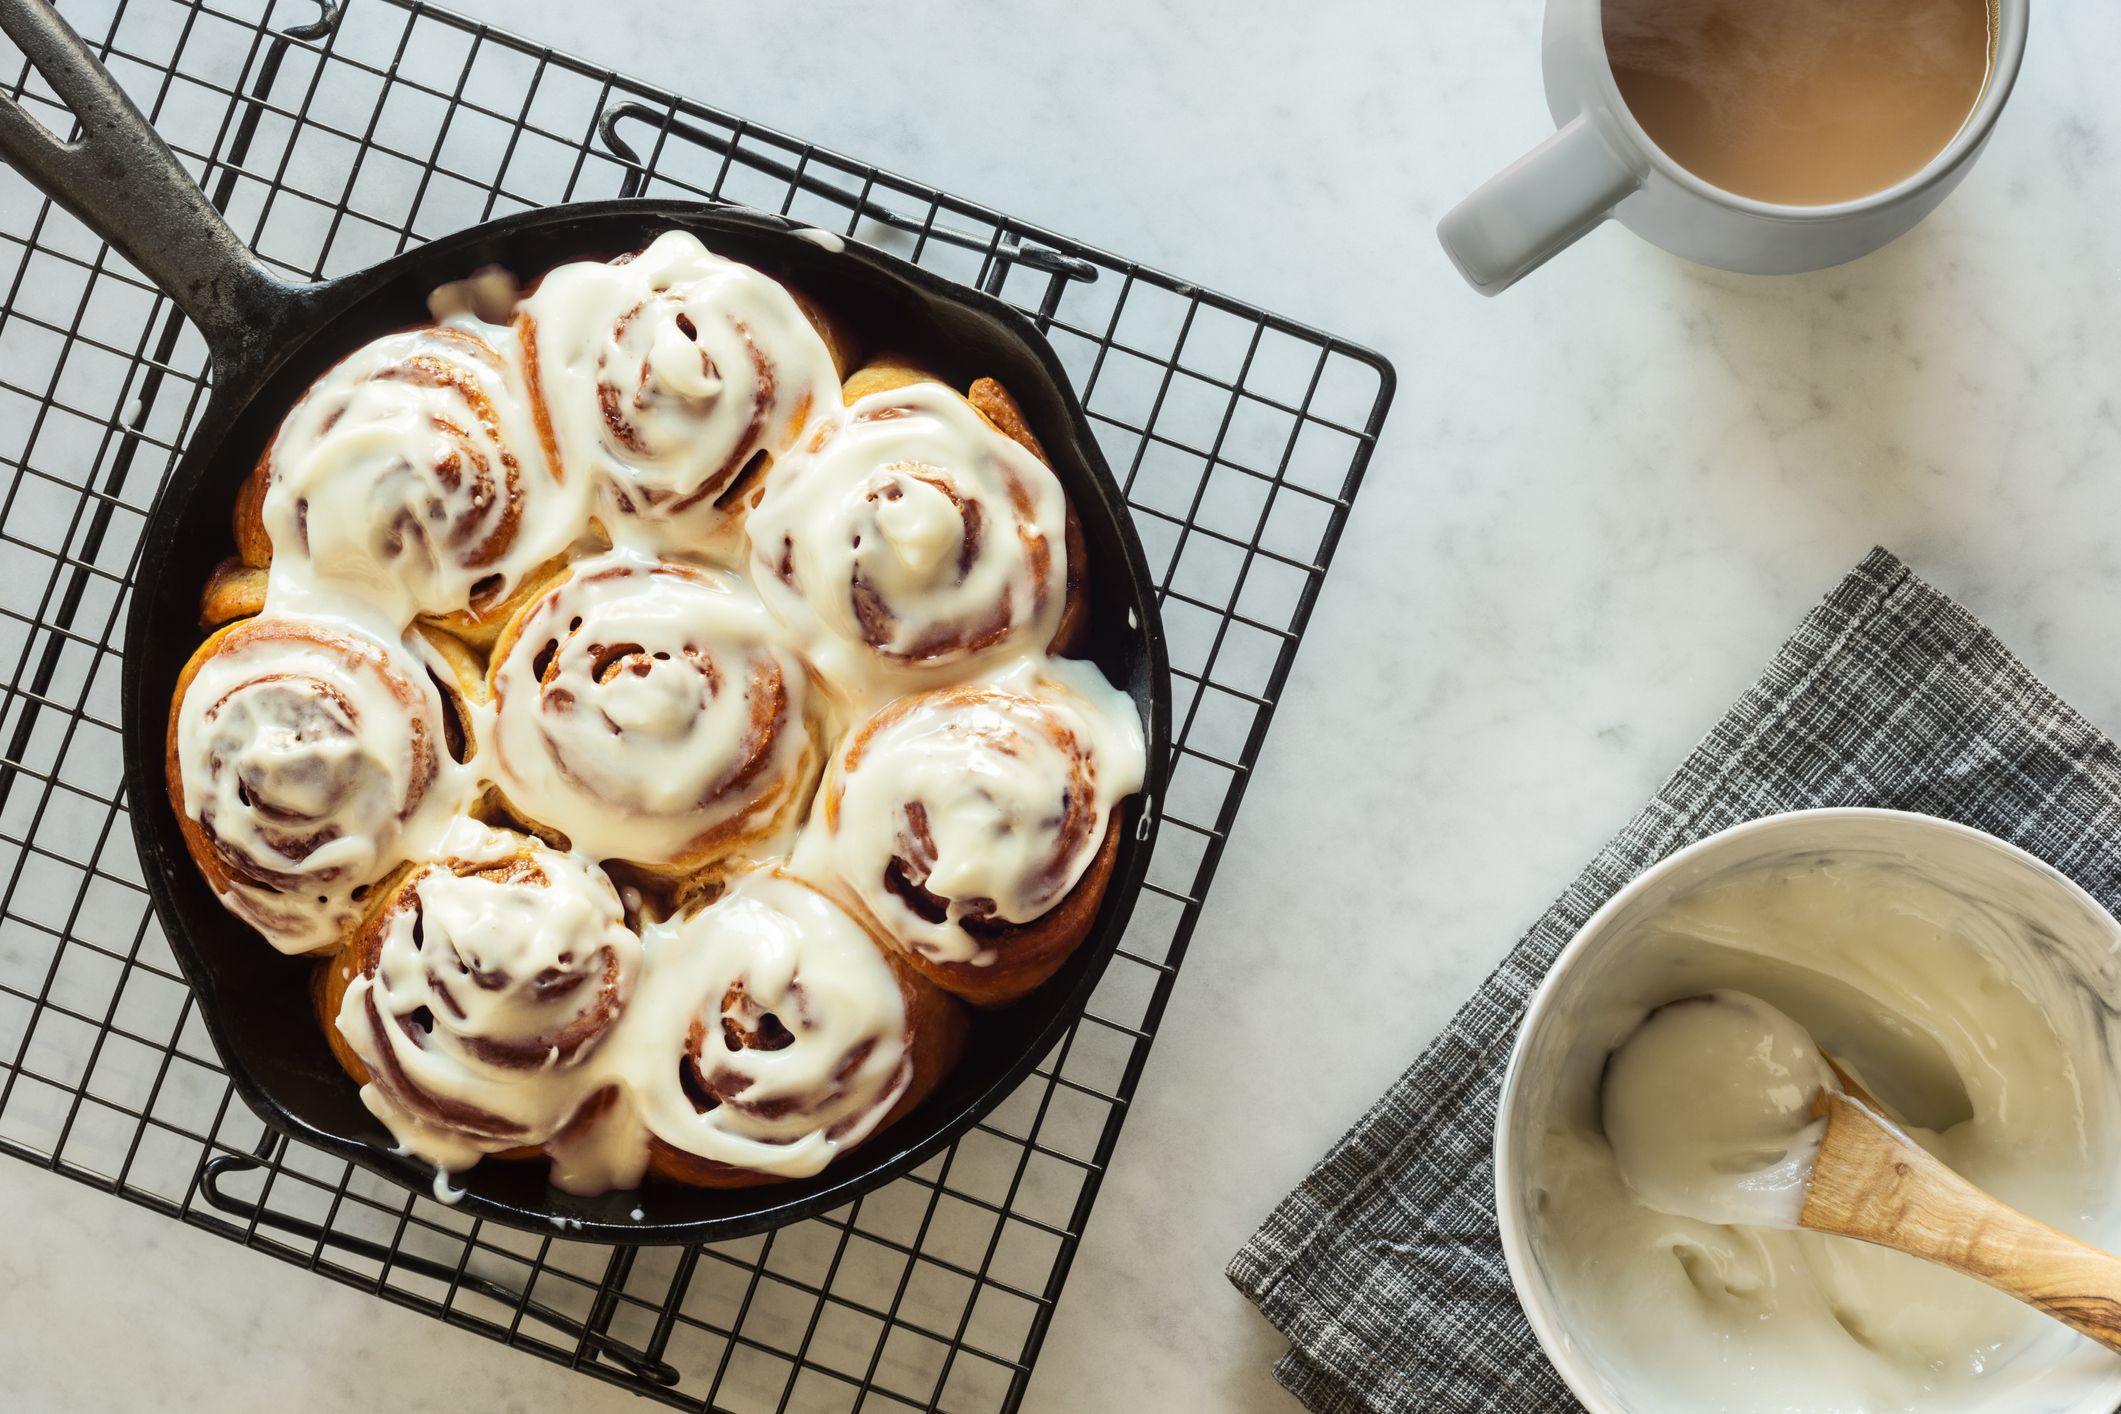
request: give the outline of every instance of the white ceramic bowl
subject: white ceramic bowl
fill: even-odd
[[[1540,1253],[1527,1206],[1526,1157],[1571,1077],[1584,1069],[1582,1021],[1602,980],[1627,967],[1631,940],[1646,935],[1642,925],[1685,894],[1713,880],[1777,861],[1856,853],[1911,868],[1924,880],[1981,901],[2020,926],[2029,951],[2057,972],[2062,992],[2110,1013],[2121,1013],[2121,925],[2082,889],[2035,857],[1979,831],[1925,816],[1883,810],[1831,809],[1772,816],[1727,830],[1676,853],[1635,878],[1594,915],[1563,951],[1529,1006],[1502,1084],[1494,1149],[1500,1234],[1516,1293],[1547,1355],[1590,1414],[1635,1414],[1658,1395],[1653,1373],[1618,1369],[1574,1330]],[[2121,1366],[2108,1377],[2029,1401],[2019,1388],[2001,1388],[1986,1407],[2007,1414],[2111,1414],[2121,1402]]]

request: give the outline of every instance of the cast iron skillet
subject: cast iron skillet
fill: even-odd
[[[584,1199],[548,1187],[543,1163],[484,1162],[460,1177],[464,1212],[507,1224],[613,1242],[691,1242],[730,1239],[833,1209],[911,1169],[961,1135],[1004,1098],[1079,1015],[1132,913],[1150,852],[1168,749],[1170,704],[1165,655],[1149,572],[1123,503],[1052,349],[1022,315],[999,301],[853,243],[837,251],[796,234],[794,222],[750,211],[663,200],[601,201],[519,214],[453,234],[351,276],[298,287],[273,276],[232,232],[77,37],[42,0],[0,0],[0,24],[80,120],[81,139],[66,145],[0,98],[0,154],[90,226],[167,293],[206,337],[215,385],[200,426],[156,500],[145,527],[126,634],[122,683],[126,792],[149,893],[238,1094],[275,1129],[416,1189],[432,1183],[432,1170],[398,1154],[328,1051],[308,993],[313,960],[282,957],[222,909],[190,861],[165,793],[162,743],[177,672],[202,636],[195,617],[199,591],[213,565],[230,552],[233,497],[286,410],[319,374],[365,340],[425,319],[425,296],[438,285],[497,263],[527,278],[565,260],[631,251],[672,226],[694,231],[713,249],[795,283],[850,321],[867,348],[899,348],[926,358],[958,387],[985,373],[1015,393],[1046,446],[1084,525],[1091,583],[1091,657],[1135,699],[1148,735],[1148,784],[1127,806],[1115,874],[1087,941],[1053,980],[1018,1004],[978,1014],[963,1063],[917,1111],[812,1179],[729,1192],[661,1184]]]

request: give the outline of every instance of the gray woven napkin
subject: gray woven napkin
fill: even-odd
[[[1639,871],[1682,846],[1747,819],[1803,807],[1872,805],[1921,812],[1969,824],[2021,846],[2074,879],[2111,911],[2121,904],[2121,758],[2113,743],[2047,689],[1973,617],[1877,549],[1810,614],[1765,672],[1639,814],[1609,842],[1406,1073],[1279,1207],[1233,1261],[1227,1275],[1292,1342],[1275,1375],[1308,1408],[1321,1414],[1518,1414],[1579,1409],[1540,1350],[1514,1299],[1495,1224],[1490,1147],[1499,1083],[1526,1002],[1556,955],[1595,910]]]

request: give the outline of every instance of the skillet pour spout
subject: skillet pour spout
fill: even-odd
[[[321,282],[293,283],[270,270],[235,234],[83,43],[44,0],[0,0],[0,27],[73,110],[80,132],[69,141],[0,97],[0,155],[103,238],[170,296],[206,339],[215,381],[205,414],[160,490],[143,531],[127,621],[121,683],[126,788],[136,845],[153,904],[236,1092],[273,1129],[414,1189],[430,1188],[434,1171],[397,1153],[329,1052],[309,1002],[310,961],[281,956],[225,911],[192,865],[162,788],[164,725],[180,668],[199,639],[197,593],[228,546],[235,495],[287,411],[317,377],[362,343],[425,320],[432,290],[494,264],[529,279],[563,262],[632,252],[670,228],[690,230],[714,251],[792,284],[846,317],[865,346],[908,351],[958,386],[989,375],[1013,391],[1082,521],[1091,591],[1083,654],[1132,697],[1145,728],[1148,766],[1143,790],[1126,802],[1112,879],[1087,939],[1055,977],[1027,998],[979,1017],[961,1063],[926,1102],[884,1134],[808,1180],[724,1191],[659,1184],[587,1198],[556,1191],[536,1165],[486,1163],[453,1178],[467,1215],[594,1242],[696,1242],[732,1239],[841,1207],[935,1155],[1001,1103],[1076,1019],[1121,937],[1147,871],[1170,748],[1170,689],[1153,580],[1124,502],[1056,354],[1019,310],[865,245],[807,240],[789,219],[727,206],[659,199],[606,200],[523,212],[420,244],[375,267]]]

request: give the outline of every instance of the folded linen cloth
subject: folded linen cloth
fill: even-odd
[[[2053,693],[1972,617],[1882,549],[1874,551],[1806,619],[1760,678],[1636,817],[1612,839],[1404,1075],[1284,1201],[1234,1259],[1227,1275],[1292,1342],[1275,1376],[1317,1414],[1525,1414],[1580,1410],[1541,1351],[1514,1297],[1496,1226],[1490,1144],[1501,1078],[1527,1001],[1561,948],[1628,879],[1680,847],[1750,818],[1804,807],[1869,805],[1921,812],[1965,823],[2017,844],[2074,879],[2111,911],[2121,905],[2121,752]]]

